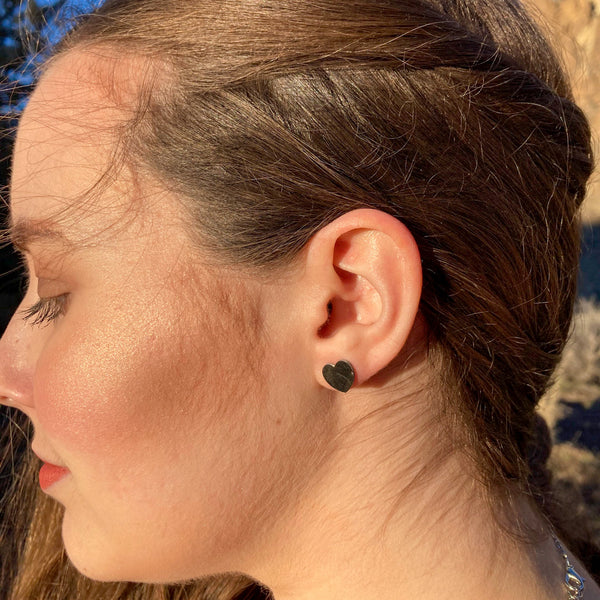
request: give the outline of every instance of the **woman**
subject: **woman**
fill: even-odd
[[[232,578],[178,587],[95,584],[88,580],[169,584],[229,573],[250,575],[279,599],[519,598],[530,599],[600,598],[600,592],[570,547],[578,536],[551,519],[530,461],[537,449],[535,408],[557,363],[568,332],[575,288],[578,247],[578,211],[592,167],[588,127],[546,43],[516,1],[459,0],[242,2],[113,0],[80,24],[54,51],[18,127],[11,186],[11,238],[26,256],[30,280],[27,295],[0,343],[2,402],[27,414],[36,429],[31,449],[42,461],[38,482],[51,501],[39,498],[12,592],[13,598],[66,598],[261,597],[265,592]],[[54,533],[59,525],[69,559],[85,579],[65,566]]]

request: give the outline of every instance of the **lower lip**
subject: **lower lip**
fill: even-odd
[[[39,479],[40,487],[45,490],[66,476],[69,472],[68,468],[61,467],[47,463],[44,463],[41,468],[39,474]]]

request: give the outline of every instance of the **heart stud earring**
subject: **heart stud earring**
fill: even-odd
[[[330,386],[336,390],[344,393],[348,392],[354,383],[355,373],[351,363],[345,360],[340,360],[335,365],[331,364],[326,364],[323,368],[322,372],[324,378]]]

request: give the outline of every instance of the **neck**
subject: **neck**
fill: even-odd
[[[272,588],[276,600],[351,600],[458,599],[465,600],[487,598],[498,600],[566,600],[563,586],[564,566],[551,538],[536,544],[519,544],[496,525],[484,501],[467,503],[460,510],[445,503],[451,496],[431,488],[425,490],[415,485],[414,491],[405,495],[406,504],[395,506],[391,498],[385,504],[372,501],[358,510],[326,507],[321,501],[312,503],[312,519],[298,518],[297,527],[289,527],[279,547],[287,550],[270,567],[263,580]],[[458,485],[469,485],[460,478],[460,471],[447,460],[446,469],[455,475]],[[313,527],[301,529],[301,523],[311,522]]]
[[[385,410],[381,390],[356,395],[347,404],[356,414],[369,405],[372,416],[356,420],[357,414],[346,415],[335,444],[290,513],[269,534],[267,546],[276,550],[257,564],[251,564],[247,571],[272,589],[276,600],[409,600],[479,599],[565,600],[564,564],[548,531],[535,543],[518,542],[498,523],[498,506],[490,502],[489,493],[477,480],[465,455],[446,451],[431,422],[424,424],[426,399],[417,395],[406,398],[404,410]],[[514,502],[511,514],[502,515],[506,523],[526,523],[528,527],[543,533],[545,527],[524,497]],[[371,412],[376,398],[381,410]]]

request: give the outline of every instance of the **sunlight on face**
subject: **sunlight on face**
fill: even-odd
[[[112,105],[86,74],[95,69],[86,55],[66,54],[52,66],[33,95],[20,124],[14,159],[11,215],[22,244],[26,244],[30,283],[22,309],[42,298],[48,312],[37,315],[53,322],[27,325],[18,311],[0,345],[2,384],[35,424],[34,451],[45,461],[69,470],[66,475],[48,487],[47,492],[65,506],[63,536],[69,556],[81,571],[94,578],[165,582],[245,567],[243,554],[259,533],[266,506],[282,506],[286,483],[306,467],[300,459],[307,431],[299,430],[294,413],[280,400],[295,383],[288,378],[278,384],[260,385],[263,355],[279,370],[291,357],[273,342],[259,355],[256,324],[285,295],[229,270],[226,282],[202,262],[185,234],[179,203],[148,181],[139,181],[131,170],[122,168],[98,186],[112,160],[118,126],[126,120],[127,110]]]

